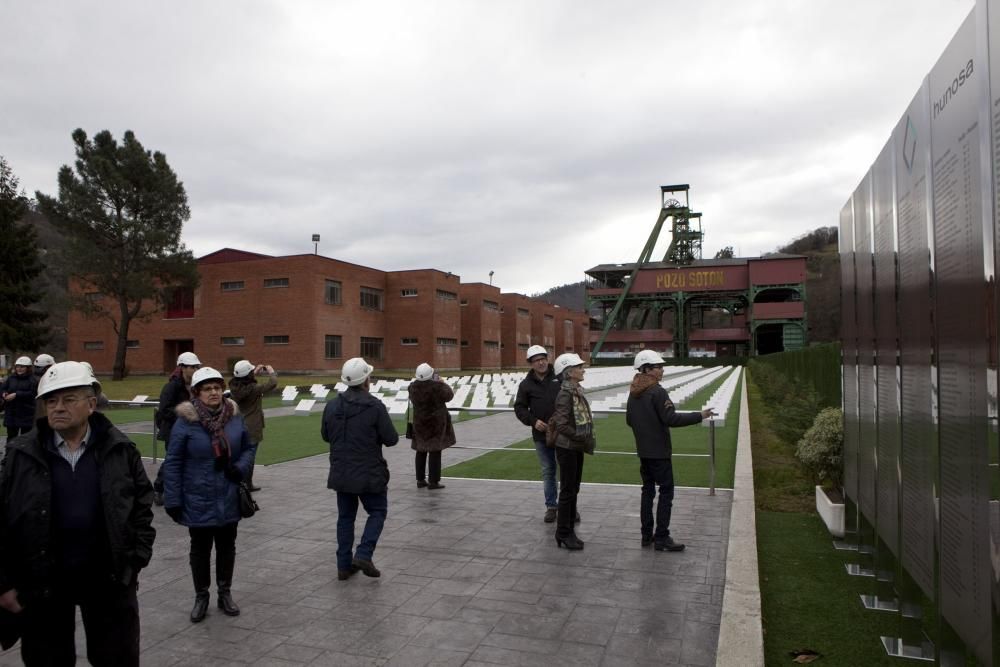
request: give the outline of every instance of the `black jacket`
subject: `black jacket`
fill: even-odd
[[[50,464],[44,448],[52,441],[52,431],[45,420],[39,420],[34,430],[15,439],[8,445],[0,476],[0,592],[16,589],[21,603],[27,607],[35,600],[50,597],[56,561],[54,551],[59,541],[52,528],[52,494]],[[110,584],[129,585],[134,583],[139,570],[150,562],[155,534],[152,506],[153,490],[136,446],[104,416],[96,412],[90,416],[91,442],[99,471],[101,501],[106,542],[104,547],[111,557],[104,574]]]
[[[387,463],[383,457],[381,447],[397,445],[399,437],[383,403],[366,391],[351,387],[325,406],[321,430],[322,439],[330,444],[330,470],[328,478],[328,488],[341,492],[359,494],[385,492],[389,479],[389,471]]]
[[[666,459],[672,456],[672,448],[669,427],[681,427],[700,423],[703,419],[700,412],[677,412],[666,390],[650,375],[637,373],[631,385],[626,407],[626,422],[632,429],[636,445],[637,454],[641,458]]]
[[[554,412],[556,398],[560,391],[561,383],[555,374],[551,363],[544,378],[540,380],[533,370],[529,370],[526,376],[519,385],[514,405],[516,417],[524,424],[532,427],[532,434],[535,439],[544,440],[546,432],[535,429],[534,425],[537,419],[548,422]]]
[[[36,407],[36,397],[38,378],[29,373],[24,375],[11,374],[0,386],[0,394],[13,393],[17,395],[15,399],[5,403],[4,414],[4,425],[8,427],[26,428],[30,429],[34,423]]]
[[[165,442],[169,443],[172,428],[177,418],[176,407],[182,403],[191,400],[191,395],[181,375],[172,375],[161,391],[156,417],[157,438]]]

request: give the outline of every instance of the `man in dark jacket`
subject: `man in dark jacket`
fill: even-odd
[[[373,563],[373,555],[387,515],[387,486],[389,479],[388,465],[382,455],[381,447],[397,445],[399,438],[384,404],[369,393],[370,375],[374,369],[361,358],[351,358],[342,367],[342,380],[349,388],[326,405],[321,430],[322,439],[330,444],[330,469],[327,487],[336,491],[338,507],[337,538],[338,543],[337,556],[338,580],[345,580],[358,570],[370,577],[380,577],[380,572]],[[368,515],[360,543],[354,553],[354,527],[359,500]]]
[[[155,416],[156,437],[165,443],[165,447],[169,442],[172,428],[177,418],[175,410],[179,404],[189,401],[192,397],[190,388],[193,375],[201,366],[201,362],[193,352],[183,352],[178,357],[176,367],[161,390],[158,407]],[[158,469],[154,485],[154,502],[158,505],[163,505],[163,493],[162,466]]]
[[[30,357],[22,356],[15,361],[14,372],[0,386],[0,393],[4,406],[4,424],[7,430],[7,442],[11,441],[19,435],[30,431],[33,425],[36,409],[36,403],[37,379],[31,371],[32,363]]]
[[[276,388],[277,384],[276,373],[273,367],[265,365],[254,365],[246,360],[240,360],[234,366],[233,377],[229,383],[230,396],[237,404],[252,442],[257,448],[262,442],[265,424],[262,404],[264,395]],[[262,490],[253,481],[253,463],[251,463],[249,475],[245,481],[253,492]],[[262,382],[258,382],[257,377],[267,378]]]
[[[72,665],[76,658],[75,640],[76,606],[81,608],[89,662],[96,665],[139,665],[139,614],[136,594],[138,573],[151,559],[155,531],[152,526],[152,488],[135,445],[95,409],[99,383],[78,361],[54,364],[40,380],[38,397],[46,402],[46,418],[38,421],[34,430],[10,442],[0,476],[0,606],[19,620],[22,659],[26,665]]]
[[[653,544],[657,551],[682,551],[686,546],[671,539],[669,528],[674,492],[674,481],[672,469],[672,448],[669,428],[697,424],[715,414],[711,409],[685,413],[678,413],[667,392],[660,384],[663,374],[664,359],[653,350],[643,350],[635,356],[634,367],[638,372],[632,381],[626,407],[626,422],[632,429],[640,462],[640,474],[643,483],[640,510],[642,546]],[[657,485],[659,492],[655,522],[652,508]]]
[[[544,521],[549,524],[556,520],[558,504],[556,478],[557,466],[554,449],[546,446],[546,435],[547,423],[554,410],[556,397],[560,390],[561,384],[555,375],[549,363],[546,349],[538,344],[528,348],[527,359],[531,369],[519,385],[514,405],[515,414],[522,423],[531,427],[532,437],[541,468],[544,498],[546,509]]]

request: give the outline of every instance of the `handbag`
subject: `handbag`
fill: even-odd
[[[411,407],[409,403],[408,404],[406,415],[406,426],[404,438],[411,440],[415,439],[414,438],[414,430],[413,423],[410,416],[411,412]]]
[[[238,493],[240,514],[242,518],[248,518],[253,516],[259,510],[259,506],[252,496],[249,486],[245,481],[241,481],[238,485]]]

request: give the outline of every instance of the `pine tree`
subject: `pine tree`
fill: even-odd
[[[39,258],[36,231],[31,225],[23,223],[22,219],[29,210],[30,201],[19,189],[19,182],[5,158],[0,155],[0,255],[0,349],[12,353],[37,351],[48,341],[48,327],[44,325],[46,314],[32,308],[43,296],[38,280],[44,268]]]

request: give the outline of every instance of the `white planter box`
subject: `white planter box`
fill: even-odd
[[[833,537],[843,538],[845,533],[845,511],[843,503],[832,503],[820,485],[815,487],[816,505],[816,509]]]

